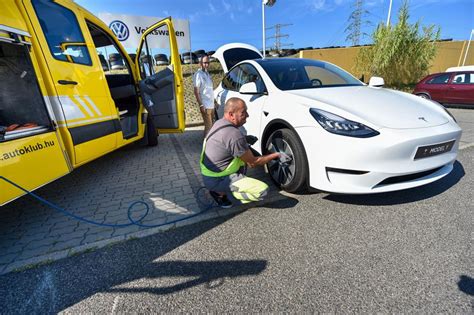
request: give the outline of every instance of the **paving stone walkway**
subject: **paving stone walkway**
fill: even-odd
[[[145,147],[134,144],[107,155],[81,167],[70,174],[35,191],[37,195],[74,214],[100,223],[113,224],[129,224],[127,213],[129,205],[135,201],[141,201],[149,205],[149,213],[141,223],[148,225],[160,225],[201,212],[207,208],[204,203],[210,204],[206,190],[201,189],[202,185],[198,161],[201,148],[203,131],[202,127],[191,127],[184,134],[160,135],[158,147]],[[41,203],[30,196],[25,196],[2,207],[0,213],[0,274],[46,262],[132,238],[141,237],[177,227],[244,210],[244,206],[227,209],[213,208],[202,214],[186,220],[153,228],[146,228],[135,225],[120,228],[98,226],[71,218]],[[251,169],[248,175],[266,181],[271,188],[268,200],[285,198],[270,181],[263,168]],[[132,218],[138,218],[146,212],[143,204],[137,204],[132,211]]]

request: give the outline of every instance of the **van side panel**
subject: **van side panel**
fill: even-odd
[[[0,159],[1,169],[0,174],[10,180],[30,191],[42,186],[65,174],[69,173],[69,169],[65,160],[55,132],[42,134],[10,141],[1,144]],[[0,206],[24,194],[24,192],[4,181],[0,179]]]

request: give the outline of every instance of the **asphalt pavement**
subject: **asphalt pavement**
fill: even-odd
[[[111,241],[104,247],[81,253],[44,265],[0,276],[0,309],[2,314],[25,313],[99,313],[250,312],[399,313],[448,313],[465,314],[474,312],[474,222],[473,218],[474,146],[468,140],[462,146],[453,173],[434,183],[410,190],[367,196],[333,195],[322,193],[298,195],[286,194],[276,201],[230,213],[221,212],[220,216],[145,237],[115,244]],[[472,137],[473,120],[468,120],[472,110],[457,117],[464,130],[463,138]]]

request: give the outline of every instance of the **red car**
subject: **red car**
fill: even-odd
[[[474,106],[474,71],[456,71],[454,72],[448,72],[431,74],[421,80],[415,87],[413,93],[421,97],[434,100],[440,103],[446,104],[465,105]]]

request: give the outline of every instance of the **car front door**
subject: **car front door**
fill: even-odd
[[[149,27],[142,35],[138,49],[135,62],[136,72],[139,77],[139,85],[143,103],[152,119],[154,125],[160,133],[167,133],[180,132],[184,131],[185,126],[184,109],[184,91],[180,57],[178,53],[177,41],[173,25],[170,18],[166,18]],[[169,56],[169,65],[158,65],[153,62],[153,56],[159,53],[163,53]]]
[[[217,101],[220,106],[218,116],[223,117],[223,108],[227,100],[233,97],[239,98],[245,101],[249,116],[246,123],[241,127],[241,131],[245,134],[254,136],[260,139],[261,126],[262,112],[267,96],[265,93],[265,86],[261,77],[252,65],[245,63],[233,68],[224,78],[222,84],[222,89],[217,94]],[[257,86],[257,91],[262,94],[253,95],[241,94],[239,91],[242,85],[253,81]],[[252,147],[260,153],[260,141],[257,141]]]

